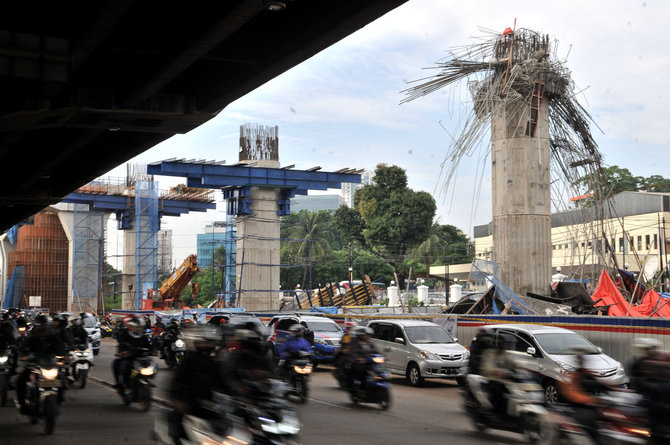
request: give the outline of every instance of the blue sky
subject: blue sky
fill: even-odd
[[[439,223],[455,225],[472,238],[472,226],[489,223],[491,216],[490,167],[476,156],[462,163],[454,187],[445,193],[439,178],[444,157],[461,121],[470,109],[465,88],[446,89],[407,104],[399,105],[408,82],[432,73],[423,69],[446,57],[448,49],[473,43],[486,34],[482,29],[501,31],[517,22],[517,27],[533,29],[560,41],[557,55],[571,70],[579,100],[600,127],[593,130],[606,164],[627,167],[634,175],[670,175],[667,151],[670,138],[667,105],[670,86],[670,54],[667,48],[667,20],[670,16],[670,2],[660,0],[638,1],[486,1],[412,0],[226,107],[216,118],[187,134],[172,137],[128,162],[147,163],[175,157],[236,162],[240,124],[249,123],[279,126],[280,163],[304,169],[319,165],[326,171],[347,167],[373,170],[378,163],[396,164],[406,170],[410,188],[431,192],[437,201]],[[179,262],[190,253],[195,253],[196,237],[208,223],[225,218],[223,202],[219,202],[217,211],[163,219],[163,227],[173,229],[174,260]],[[161,189],[183,181],[172,178],[159,178]],[[119,245],[114,228],[110,232],[110,252]],[[109,172],[107,176],[125,176],[125,164]]]

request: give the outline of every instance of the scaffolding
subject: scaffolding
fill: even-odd
[[[104,211],[90,211],[88,204],[74,204],[73,251],[72,294],[71,309],[76,310],[97,312],[99,305],[97,299],[101,297],[102,285],[102,276],[104,251],[105,225]]]
[[[9,253],[9,273],[11,278],[12,306],[28,307],[28,296],[41,296],[41,306],[52,311],[67,311],[68,241],[57,214],[53,212],[44,212],[34,215],[34,224],[22,225],[18,230],[17,235],[16,250]],[[23,267],[23,276],[20,272]]]
[[[148,290],[156,287],[157,279],[157,235],[159,222],[158,211],[158,194],[157,183],[150,180],[138,180],[135,184],[135,240],[136,244],[135,253],[135,264],[136,268],[135,279],[135,287],[136,308],[140,308],[143,295],[147,295]]]

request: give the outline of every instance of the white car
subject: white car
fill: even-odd
[[[485,326],[486,330],[493,334],[496,342],[505,341],[507,349],[521,366],[538,375],[545,390],[545,402],[550,405],[556,403],[560,397],[557,381],[563,380],[568,372],[574,370],[577,363],[576,351],[585,352],[584,365],[599,381],[610,386],[625,386],[630,382],[621,363],[603,353],[601,348],[594,345],[586,339],[573,331],[553,326],[501,324],[497,325]]]
[[[456,379],[461,385],[468,369],[469,351],[462,346],[441,327],[434,323],[418,320],[373,320],[367,325],[374,330],[372,341],[381,354],[385,355],[389,372],[406,376],[407,381],[414,386],[423,386],[425,378],[447,378]]]

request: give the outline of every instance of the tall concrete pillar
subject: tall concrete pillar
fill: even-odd
[[[123,230],[123,251],[122,274],[122,285],[121,289],[122,299],[122,309],[127,310],[131,310],[136,309],[135,284],[135,274],[136,272],[135,261],[136,239],[134,230]]]
[[[279,190],[275,188],[265,188],[253,187],[250,194],[252,215],[238,217],[237,234],[237,285],[239,290],[237,306],[251,311],[262,310],[275,310],[279,308],[280,265],[280,222],[277,201],[279,197]]]
[[[551,225],[549,123],[547,103],[541,100],[537,125],[533,136],[527,135],[531,107],[530,103],[515,101],[501,102],[493,109],[491,135],[492,153],[493,228],[494,260],[501,265],[501,279],[517,294],[524,295],[528,292],[546,294],[550,293],[551,269]]]

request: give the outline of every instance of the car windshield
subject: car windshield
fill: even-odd
[[[454,341],[450,335],[439,326],[406,326],[405,331],[410,342],[416,344],[446,343],[453,343]]]
[[[583,351],[587,354],[599,354],[600,352],[594,345],[584,338],[577,334],[573,333],[544,333],[542,334],[534,334],[539,344],[548,354],[563,355],[576,355],[574,351]]]
[[[323,321],[308,321],[308,327],[311,331],[318,332],[342,332],[341,328],[335,322]]]

